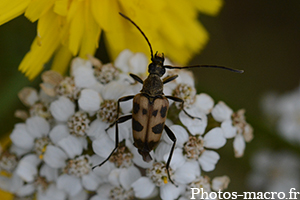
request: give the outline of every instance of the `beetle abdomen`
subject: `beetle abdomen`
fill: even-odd
[[[149,152],[155,148],[159,142],[165,123],[169,106],[169,103],[166,97],[163,96],[158,98],[154,98],[152,100],[141,93],[135,96],[133,100],[132,126],[133,130],[134,145],[139,149],[139,153],[142,155],[144,160],[149,162],[151,159]]]

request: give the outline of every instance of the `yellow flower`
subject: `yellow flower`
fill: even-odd
[[[11,142],[10,137],[9,139],[9,134],[4,135],[6,136],[0,138],[0,152],[8,146]],[[1,200],[13,200],[14,195],[9,192],[5,191],[0,188],[0,194]],[[0,175],[3,176],[9,176],[9,175],[5,173],[6,172],[0,170]]]
[[[208,40],[208,34],[196,17],[199,12],[211,15],[217,14],[222,4],[222,0],[167,0],[163,1],[155,0],[0,0],[0,25],[24,13],[27,18],[33,22],[38,21],[37,26],[37,35],[33,42],[30,50],[26,55],[18,68],[23,72],[31,79],[37,76],[43,69],[43,65],[47,62],[54,56],[52,69],[63,73],[66,69],[71,58],[78,55],[84,59],[89,54],[93,55],[98,46],[100,35],[104,33],[105,44],[108,48],[108,52],[113,59],[124,49],[128,48],[133,51],[143,52],[149,54],[149,48],[140,33],[126,20],[117,13],[122,12],[136,22],[145,33],[149,39],[155,51],[158,50],[174,61],[183,64],[187,63],[193,54],[198,53]]]

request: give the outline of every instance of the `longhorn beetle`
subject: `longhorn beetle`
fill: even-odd
[[[215,68],[219,68],[228,70],[239,73],[243,73],[242,70],[233,69],[221,66],[201,65],[186,66],[184,67],[164,65],[164,54],[158,54],[157,51],[153,57],[153,52],[152,47],[148,39],[142,30],[128,17],[121,13],[119,14],[133,24],[143,36],[148,44],[151,54],[151,62],[148,67],[149,76],[143,81],[141,78],[134,74],[129,75],[136,81],[144,85],[139,94],[122,97],[117,101],[117,116],[116,121],[109,126],[106,131],[115,125],[115,147],[108,157],[101,163],[92,168],[99,167],[109,160],[112,155],[118,148],[119,142],[118,124],[126,121],[132,119],[132,127],[133,131],[134,145],[145,162],[150,162],[152,158],[149,153],[157,146],[161,137],[163,130],[164,129],[173,143],[170,152],[166,165],[166,167],[169,181],[174,184],[173,180],[170,178],[169,167],[175,146],[176,142],[176,137],[169,127],[164,124],[166,120],[169,107],[169,103],[168,98],[176,102],[180,103],[180,107],[186,115],[193,119],[196,118],[188,114],[184,108],[184,101],[180,98],[172,96],[165,96],[163,92],[163,85],[177,78],[179,75],[175,75],[167,77],[162,80],[161,78],[165,73],[167,69],[182,69],[202,67]],[[133,98],[133,107],[132,114],[124,116],[118,117],[120,108],[120,102],[131,100]]]

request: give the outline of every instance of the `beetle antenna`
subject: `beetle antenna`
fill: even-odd
[[[144,33],[135,22],[134,23],[131,19],[120,12],[119,13],[120,15],[132,23],[141,33],[144,37],[148,44],[150,48],[151,56],[151,60],[153,60],[153,52],[152,47],[148,39]]]
[[[222,66],[208,65],[197,65],[187,66],[179,67],[181,66],[176,66],[164,65],[165,68],[170,69],[180,69],[195,68],[201,67],[204,68],[216,68],[223,69],[238,73],[242,73],[245,71],[243,70],[235,69]]]

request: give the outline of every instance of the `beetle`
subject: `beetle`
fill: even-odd
[[[119,139],[118,124],[125,122],[132,119],[132,128],[134,143],[135,146],[145,162],[150,162],[152,159],[150,153],[159,143],[163,130],[165,130],[168,136],[172,141],[173,143],[165,166],[169,181],[175,185],[173,181],[170,177],[169,167],[172,157],[176,142],[176,137],[172,131],[165,123],[169,107],[169,99],[174,101],[180,103],[180,109],[188,116],[193,119],[197,118],[201,120],[200,118],[192,116],[184,109],[184,101],[180,98],[172,96],[165,96],[163,92],[163,85],[177,78],[179,76],[177,75],[170,76],[163,79],[160,78],[165,74],[166,69],[182,69],[202,67],[219,68],[228,70],[239,73],[243,73],[242,70],[233,69],[221,66],[201,65],[186,66],[184,67],[164,65],[164,54],[158,54],[157,51],[153,57],[153,52],[152,47],[148,39],[142,30],[128,17],[121,13],[119,14],[133,24],[141,33],[147,42],[150,49],[151,57],[151,62],[148,66],[148,77],[143,81],[141,78],[134,74],[129,74],[135,81],[141,83],[143,86],[139,94],[122,97],[117,101],[117,116],[116,121],[109,126],[106,131],[115,125],[115,147],[107,158],[101,163],[91,168],[99,167],[109,160],[110,158],[117,149],[119,144]],[[133,99],[133,106],[132,113],[133,114],[119,117],[120,107],[120,103]]]

